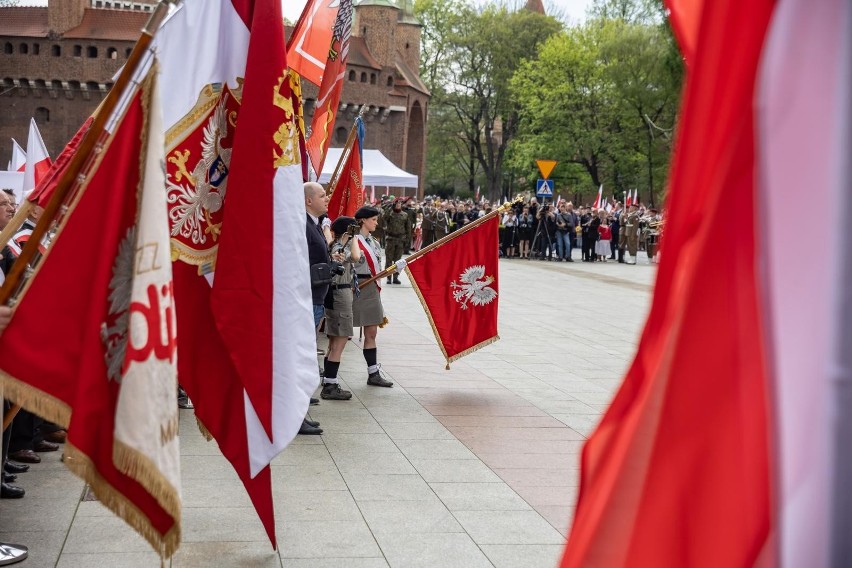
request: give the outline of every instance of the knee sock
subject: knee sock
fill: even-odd
[[[378,371],[377,360],[377,348],[372,348],[370,349],[364,349],[363,354],[368,367],[368,373],[373,373]]]
[[[325,373],[324,384],[340,384],[337,376],[340,364],[340,362],[328,361],[326,358],[325,367]]]

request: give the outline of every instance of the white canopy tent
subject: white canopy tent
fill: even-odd
[[[366,148],[363,152],[363,186],[383,187],[418,188],[418,176],[406,172],[395,165],[378,150]],[[325,184],[329,182],[342,153],[342,148],[329,148],[319,182]]]

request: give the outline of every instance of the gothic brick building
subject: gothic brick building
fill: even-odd
[[[156,0],[49,0],[47,7],[0,7],[0,160],[4,165],[11,147],[12,136],[25,146],[30,116],[35,118],[51,155],[56,156],[82,123],[95,109],[111,86],[111,80],[129,54]],[[365,147],[379,150],[398,166],[419,176],[422,193],[426,146],[426,117],[429,93],[419,76],[420,26],[413,16],[410,0],[400,0],[401,7],[388,0],[363,0],[357,7],[344,87],[333,146],[342,146],[358,110],[367,105]],[[317,89],[308,83],[304,87],[306,119],[312,115]]]

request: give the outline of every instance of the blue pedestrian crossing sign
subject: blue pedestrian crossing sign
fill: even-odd
[[[536,196],[539,198],[552,198],[554,193],[554,184],[553,180],[547,179],[538,179],[536,187]]]

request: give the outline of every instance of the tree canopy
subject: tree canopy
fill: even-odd
[[[536,177],[535,159],[554,159],[560,162],[553,176],[559,189],[579,197],[593,194],[602,183],[608,196],[637,187],[644,200],[654,202],[662,197],[682,79],[682,63],[659,2],[652,0],[598,0],[593,4],[586,22],[566,29],[557,19],[506,5],[477,8],[460,0],[417,0],[416,11],[424,25],[422,75],[433,93],[429,119],[429,154],[427,160],[427,187],[472,190],[481,184],[492,199],[513,189],[533,189]]]

